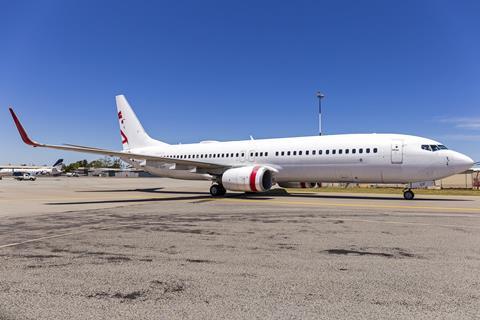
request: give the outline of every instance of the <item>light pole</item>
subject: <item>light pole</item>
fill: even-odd
[[[319,107],[318,114],[319,120],[318,118],[319,132],[319,136],[323,135],[322,134],[322,112],[321,101],[325,96],[324,94],[319,91],[317,91],[316,95],[319,100]]]

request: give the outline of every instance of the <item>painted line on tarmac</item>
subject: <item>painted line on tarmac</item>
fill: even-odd
[[[392,205],[372,204],[350,203],[319,202],[292,201],[276,200],[277,199],[272,200],[258,199],[259,200],[250,199],[214,198],[214,201],[233,202],[246,202],[260,204],[278,204],[295,205],[299,205],[316,206],[314,207],[323,206],[350,207],[377,208],[404,209],[423,209],[432,210],[455,211],[465,211],[480,212],[480,208],[445,207],[425,206],[399,205]]]
[[[4,248],[17,246],[29,243],[35,242],[39,242],[45,240],[58,238],[87,233],[112,229],[118,228],[135,225],[139,225],[143,223],[133,223],[131,224],[125,224],[106,227],[103,227],[94,229],[82,230],[54,235],[41,237],[33,239],[23,241],[19,242],[2,245],[0,245],[0,249]]]
[[[392,221],[378,220],[360,219],[356,219],[337,217],[339,218],[327,218],[326,220],[336,221],[341,220],[353,222],[361,222],[370,223],[389,224],[407,225],[422,226],[427,226],[451,228],[467,228],[480,229],[480,226],[462,225],[440,224],[433,224],[418,222],[410,222]],[[293,201],[291,202],[283,201],[280,203],[291,204],[297,204],[297,203],[305,205],[315,205],[314,203],[308,202],[297,202]],[[234,199],[215,199],[215,201],[226,201],[231,202],[242,201],[246,200]],[[248,200],[247,201],[252,202],[256,202],[259,200]],[[271,203],[275,203],[277,201],[267,200]],[[261,200],[260,204],[261,203],[266,200]],[[327,204],[330,205],[336,205],[338,204]],[[339,204],[340,205],[344,204]]]
[[[428,226],[451,228],[467,228],[480,229],[480,226],[460,225],[453,225],[437,224],[433,224],[417,222],[410,222],[390,221],[374,220],[360,219],[340,218],[342,217],[335,219],[329,219],[332,220],[336,220],[334,221],[341,220],[355,222],[375,223],[390,224],[408,225],[421,226]]]

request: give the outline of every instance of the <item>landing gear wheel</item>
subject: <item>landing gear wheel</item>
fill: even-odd
[[[414,195],[413,191],[412,191],[409,189],[405,190],[404,191],[404,195],[403,193],[404,199],[408,200],[412,200],[414,199]]]
[[[217,184],[213,184],[210,188],[210,192],[213,197],[218,197],[222,196],[226,194],[226,189],[221,185]]]

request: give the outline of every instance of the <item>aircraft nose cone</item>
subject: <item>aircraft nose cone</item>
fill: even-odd
[[[475,162],[469,157],[463,154],[456,152],[455,153],[452,160],[452,164],[454,167],[456,171],[461,172],[466,170],[470,168],[474,165]]]

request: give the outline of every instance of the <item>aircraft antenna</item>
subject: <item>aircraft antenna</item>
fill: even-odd
[[[319,91],[317,91],[316,95],[319,101],[318,108],[318,118],[319,136],[323,135],[322,134],[322,110],[321,101],[325,96],[324,94]]]

